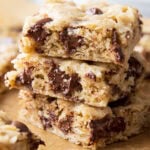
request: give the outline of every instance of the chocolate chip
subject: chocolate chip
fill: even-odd
[[[50,33],[48,33],[44,30],[43,26],[48,22],[52,21],[52,19],[50,18],[46,18],[42,19],[36,23],[36,24],[29,29],[26,35],[27,36],[33,38],[35,41],[41,43],[39,44],[44,44],[44,42],[46,38]]]
[[[48,117],[47,118],[43,115],[44,114],[40,115],[40,119],[42,123],[44,130],[45,130],[52,127],[52,124],[56,123],[54,122],[57,121],[58,118],[56,114],[54,113],[56,112],[49,111],[47,114]],[[42,110],[41,110],[42,112],[44,111]]]
[[[150,52],[148,50],[144,50],[143,53],[143,55],[146,61],[150,62]]]
[[[50,104],[51,103],[56,100],[58,99],[53,97],[48,97],[47,100]]]
[[[112,69],[110,70],[105,72],[104,79],[106,83],[110,84],[110,78],[116,74],[118,73],[119,68],[114,68],[116,69]]]
[[[130,90],[125,92],[124,90],[123,92],[119,86],[114,84],[110,84],[112,90],[111,93],[114,97],[117,96],[121,99],[123,99],[129,95],[130,94],[129,91],[131,90],[133,93],[135,88],[133,87],[135,86],[130,86],[129,88]],[[118,100],[117,99],[117,101],[118,101]]]
[[[143,78],[146,80],[150,80],[150,73],[146,73],[145,77]]]
[[[95,81],[96,81],[96,75],[92,72],[90,72],[86,74],[86,78],[87,77]]]
[[[94,62],[92,61],[84,61],[89,65],[94,65]]]
[[[116,29],[113,29],[112,32],[112,41],[113,45],[114,43],[118,43],[119,41],[119,37]]]
[[[43,116],[40,116],[40,119],[44,129],[45,130],[52,127],[51,122],[51,120],[48,120],[50,119]]]
[[[126,74],[128,74],[126,76],[126,80],[130,78],[128,77],[132,77],[139,78],[140,77],[143,71],[143,68],[139,61],[133,57],[130,57],[128,64],[129,62],[129,68]]]
[[[113,29],[112,32],[112,42],[111,51],[114,51],[116,54],[116,61],[121,62],[125,61],[124,60],[124,55],[122,51],[122,49],[120,45],[120,41],[119,36],[116,29]]]
[[[101,10],[98,8],[91,8],[89,9],[88,9],[86,13],[89,15],[96,15],[103,14],[102,10]]]
[[[89,124],[92,130],[91,133],[91,144],[100,138],[104,138],[109,137],[113,134],[111,133],[116,133],[123,132],[125,129],[126,125],[123,117],[111,117],[107,115],[107,117],[106,115],[103,119],[93,120],[89,123],[91,124]]]
[[[113,108],[121,106],[126,106],[130,104],[131,104],[131,102],[128,96],[126,96],[124,97],[119,99],[119,100],[111,102],[109,104],[110,107]]]
[[[66,116],[66,118],[64,118],[59,121],[59,125],[58,126],[63,133],[64,131],[64,134],[69,134],[67,133],[71,132],[72,125],[73,119],[73,115],[69,115],[71,116]]]
[[[37,150],[40,144],[41,145],[45,145],[44,141],[43,141],[39,139],[34,139],[30,138],[30,150]]]
[[[54,113],[56,112],[50,111],[49,111],[48,115],[49,113],[49,117],[51,121],[52,122],[56,122],[58,120],[58,116]]]
[[[44,52],[41,48],[37,47],[36,46],[35,51],[40,54],[44,53]]]
[[[31,75],[34,68],[35,67],[29,67],[29,68],[24,70],[16,79],[16,83],[18,84],[25,85],[29,87],[30,87],[32,82],[32,78]]]
[[[140,19],[142,18],[138,18],[139,24],[142,25],[143,23],[144,22]]]
[[[82,87],[80,83],[80,77],[79,79],[78,74],[75,73],[71,75],[66,74],[65,72],[60,70],[58,65],[56,64],[52,61],[51,64],[51,68],[52,66],[51,70],[48,75],[50,83],[52,87],[52,90],[56,93],[61,93],[65,96],[67,97],[71,97],[74,92],[77,91],[81,91],[82,89]]]
[[[39,96],[38,95],[34,93],[32,93],[32,98],[35,99]]]
[[[71,28],[63,28],[65,29],[61,32],[60,32],[59,36],[60,40],[63,44],[64,45],[66,50],[68,54],[72,54],[75,53],[77,48],[82,46],[83,44],[83,37],[78,35],[72,34],[70,34],[73,29],[74,28],[69,27]]]
[[[112,93],[111,94],[115,96],[116,95],[118,95],[123,92],[121,90],[118,86],[119,85],[113,85],[112,83],[111,87],[112,85]]]
[[[27,126],[24,124],[18,121],[12,121],[14,122],[10,123],[20,130],[20,132],[30,132]]]

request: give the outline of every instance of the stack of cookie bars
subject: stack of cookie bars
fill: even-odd
[[[132,55],[133,49],[141,37],[141,24],[138,11],[132,7],[117,5],[110,5],[101,3],[82,5],[78,5],[70,1],[62,1],[58,0],[48,2],[40,9],[38,13],[27,18],[24,25],[22,36],[20,43],[20,49],[21,53],[13,62],[16,70],[6,74],[6,83],[8,87],[20,89],[20,96],[22,100],[22,110],[20,114],[22,118],[37,126],[53,133],[72,142],[86,147],[95,149],[120,140],[125,140],[130,136],[139,133],[147,120],[147,116],[150,106],[143,102],[139,103],[134,97],[137,85],[142,81],[143,68],[139,61]]]

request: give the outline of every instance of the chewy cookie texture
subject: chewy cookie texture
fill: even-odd
[[[142,67],[138,61],[135,58],[131,57],[128,64],[128,69],[123,68],[119,66],[108,64],[90,62],[86,62],[74,60],[67,60],[52,58],[41,57],[37,55],[21,54],[14,61],[14,66],[17,71],[13,71],[6,74],[6,85],[12,88],[25,88],[31,90],[35,93],[64,99],[76,102],[80,102],[94,106],[99,107],[103,106],[107,106],[109,102],[117,100],[126,96],[132,91],[133,91],[138,79],[140,78],[143,71]]]
[[[32,94],[26,91],[20,91],[20,97],[22,100],[22,109],[20,113],[22,119],[31,123],[36,126],[53,133],[76,144],[78,144],[88,148],[94,149],[105,146],[107,144],[122,140],[126,140],[129,136],[137,134],[141,132],[144,126],[147,122],[149,114],[150,104],[142,100],[142,103],[134,98],[127,98],[123,100],[116,102],[111,103],[109,107],[94,108],[87,105],[66,101],[61,99],[57,99],[52,97],[44,96],[37,94]]]
[[[26,20],[23,28],[23,32],[21,40],[20,45],[21,52],[30,53],[36,52],[41,55],[47,56],[69,58],[102,62],[109,62],[122,65],[127,63],[130,56],[132,52],[133,48],[140,38],[141,34],[141,23],[138,12],[136,9],[127,6],[115,5],[99,5],[98,3],[96,8],[95,5],[89,4],[88,7],[81,7],[73,2],[63,1],[51,1],[41,8],[37,14],[29,17]]]
[[[9,121],[11,120],[7,119],[6,114],[2,111],[0,111],[0,150],[37,150],[39,145],[42,144],[44,144],[44,142],[40,140],[37,136],[33,135],[26,125],[20,122],[16,121]]]

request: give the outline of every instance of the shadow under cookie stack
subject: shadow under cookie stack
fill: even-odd
[[[138,104],[133,95],[137,85],[142,78],[143,68],[136,58],[132,56],[133,49],[141,37],[141,22],[137,10],[128,6],[100,4],[92,4],[81,6],[72,2],[62,1],[53,1],[47,3],[40,9],[38,13],[26,19],[23,29],[22,37],[20,41],[20,50],[21,54],[13,61],[14,66],[16,70],[6,74],[6,83],[8,87],[21,89],[19,95],[22,100],[22,109],[20,113],[23,119],[47,131],[55,134],[74,143],[90,148],[95,149],[120,140],[125,140],[130,136],[140,132],[146,119],[145,115],[149,112],[145,104]],[[139,119],[140,115],[143,120]]]

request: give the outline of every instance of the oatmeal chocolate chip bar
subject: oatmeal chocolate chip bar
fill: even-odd
[[[8,119],[7,118],[5,113],[1,111],[0,112],[0,149],[3,150],[37,150],[39,145],[42,144],[44,144],[45,143],[38,138],[38,137],[31,133],[31,132],[26,125],[20,122],[16,121],[11,121]]]
[[[141,36],[141,23],[138,12],[136,9],[127,6],[115,5],[102,5],[98,4],[97,7],[91,4],[91,7],[80,7],[73,2],[61,1],[53,1],[48,3],[40,9],[38,13],[34,15],[27,18],[23,28],[23,32],[20,44],[20,48],[22,52],[29,53],[35,52],[41,55],[55,57],[59,57],[76,59],[81,60],[86,60],[102,62],[109,62],[122,65],[128,62],[129,57],[133,50],[133,48],[140,38]]]
[[[0,37],[0,93],[4,92],[6,89],[7,91],[7,89],[4,84],[4,76],[6,72],[10,71],[13,67],[11,63],[12,58],[13,59],[17,56],[18,52],[18,50],[16,42],[13,40],[15,39],[9,38]]]
[[[100,63],[86,62],[74,60],[67,60],[52,58],[48,58],[42,57],[38,55],[20,54],[14,61],[14,67],[17,71],[12,71],[6,74],[6,85],[12,88],[25,88],[31,90],[35,93],[64,99],[77,102],[81,102],[87,104],[99,107],[103,106],[107,106],[108,102],[114,101],[127,95],[134,89],[137,79],[140,78],[143,69],[139,62],[136,59],[132,58],[129,61],[129,68],[125,69],[117,65],[106,64]]]
[[[134,54],[144,67],[145,69],[145,75],[150,77],[150,33],[144,33],[144,34],[139,43],[135,48],[134,50]]]
[[[34,94],[32,94],[28,91],[21,91],[20,94],[22,108],[20,114],[22,119],[29,122],[34,125],[38,127],[42,128],[74,143],[93,149],[104,146],[111,143],[122,140],[126,140],[129,136],[140,133],[144,124],[147,123],[147,118],[150,112],[148,112],[150,105],[144,103],[140,103],[128,99],[124,99],[124,101],[120,101],[121,103],[116,102],[111,104],[110,103],[111,107],[93,107],[79,103],[77,103],[61,100],[63,99],[58,99],[51,97]]]

